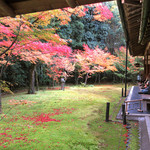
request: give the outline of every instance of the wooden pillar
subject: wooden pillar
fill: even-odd
[[[146,75],[146,55],[144,55],[144,75]]]
[[[150,72],[150,48],[147,53],[148,53],[147,56],[148,54],[147,58],[148,56],[148,72],[147,76]]]
[[[148,52],[146,55],[146,78],[148,75]]]
[[[124,88],[122,88],[122,97],[124,97]]]
[[[126,63],[125,76],[125,98],[127,95],[127,69],[128,65],[127,67],[128,63],[128,40],[126,43]]]

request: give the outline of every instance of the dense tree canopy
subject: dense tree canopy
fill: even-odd
[[[88,76],[92,71],[92,74],[97,74],[97,72],[101,72],[108,70],[114,70],[111,68],[104,69],[101,62],[101,71],[98,68],[98,64],[94,62],[88,66],[89,69],[83,69],[87,67],[86,62],[82,64],[80,58],[87,57],[87,49],[89,50],[88,54],[89,54],[88,58],[95,57],[95,62],[99,58],[104,61],[103,59],[106,54],[108,56],[106,60],[112,60],[111,62],[115,61],[113,57],[110,57],[106,51],[116,55],[114,49],[119,49],[120,46],[124,45],[124,41],[123,34],[120,21],[118,16],[118,12],[113,1],[112,3],[102,3],[90,5],[76,7],[75,9],[69,8],[60,9],[52,11],[41,12],[19,16],[12,18],[8,17],[6,18],[0,19],[0,54],[1,68],[3,73],[3,78],[7,79],[7,71],[10,70],[21,72],[24,82],[20,80],[18,74],[18,83],[22,83],[24,84],[29,76],[26,78],[29,73],[25,73],[27,68],[27,72],[32,69],[32,73],[37,69],[40,76],[44,79],[39,83],[45,83],[50,82],[50,79],[57,81],[59,81],[60,76],[64,74],[67,76],[78,74],[77,76],[84,72],[88,73]],[[42,75],[41,70],[46,74],[45,77]],[[99,56],[98,51],[101,51],[101,56]],[[77,57],[77,50],[79,55],[82,57]],[[106,66],[115,67],[110,64]],[[21,68],[26,65],[25,69]],[[9,67],[7,70],[3,68]],[[12,74],[12,78],[8,80],[14,79]],[[94,67],[91,68],[92,64]],[[83,52],[78,51],[82,50]],[[18,68],[17,70],[14,68]],[[4,71],[6,70],[6,74]]]
[[[1,51],[0,55],[1,59],[1,64],[5,63],[5,67],[12,62],[11,60],[13,56],[19,57],[21,61],[28,61],[32,64],[30,69],[30,73],[29,80],[30,80],[29,87],[29,93],[34,93],[34,74],[36,66],[36,64],[39,60],[43,62],[48,64],[51,60],[50,57],[56,55],[63,55],[68,56],[68,53],[72,50],[67,46],[66,45],[66,41],[62,39],[56,34],[54,29],[43,28],[39,28],[39,25],[34,25],[34,23],[37,24],[37,22],[35,21],[31,23],[32,18],[28,16],[28,21],[26,17],[19,16],[21,17],[13,18],[6,18],[2,19],[1,24],[1,41],[0,43]],[[39,21],[40,19],[34,17],[36,16],[32,15],[34,19]],[[2,75],[2,70],[1,72],[1,77]],[[7,28],[6,30],[4,29]],[[6,58],[7,55],[7,60]],[[4,68],[3,66],[2,69]]]
[[[73,14],[71,15],[71,19],[68,23],[67,25],[61,25],[59,30],[57,30],[57,32],[60,36],[61,37],[65,39],[70,39],[68,42],[72,49],[78,49],[82,50],[83,48],[83,44],[87,44],[90,48],[94,48],[97,46],[99,46],[99,48],[105,48],[106,46],[106,41],[105,43],[108,33],[108,20],[110,20],[113,16],[112,12],[107,8],[107,6],[100,4],[95,4],[97,5],[92,5],[84,6],[84,10],[83,8],[85,15],[81,17],[77,16],[79,15]]]
[[[77,64],[81,66],[80,70],[79,70],[81,78],[84,74],[86,74],[85,83],[86,85],[88,77],[93,74],[97,72],[104,72],[108,70],[115,71],[116,71],[116,69],[114,65],[115,62],[117,62],[117,57],[114,56],[109,53],[102,50],[97,47],[94,50],[89,48],[87,45],[84,45],[84,52],[78,51],[77,52],[75,56],[77,60],[76,59],[77,63]]]

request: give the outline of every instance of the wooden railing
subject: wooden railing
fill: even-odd
[[[141,108],[141,101],[143,101],[143,99],[139,99],[135,100],[126,100],[125,103],[125,110],[128,115],[128,112],[127,111],[129,103],[132,102],[140,102],[140,109],[139,107],[138,111],[142,111]]]

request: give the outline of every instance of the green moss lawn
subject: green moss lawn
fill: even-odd
[[[0,127],[0,149],[13,150],[80,150],[126,150],[126,136],[127,131],[124,126],[120,123],[116,122],[105,122],[105,116],[106,102],[110,102],[110,119],[114,121],[117,114],[120,108],[122,101],[120,101],[121,91],[121,86],[117,85],[100,85],[102,86],[86,87],[72,87],[68,88],[64,91],[58,90],[42,90],[33,95],[26,94],[26,92],[21,92],[17,94],[12,95],[4,96],[2,102],[3,114],[1,114]]]

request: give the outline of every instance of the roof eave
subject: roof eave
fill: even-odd
[[[146,34],[146,29],[148,22],[148,20],[150,11],[149,7],[150,9],[150,0],[143,0],[142,7],[141,21],[140,25],[139,40],[138,42],[141,44],[144,44],[145,43],[144,38],[145,32]]]

